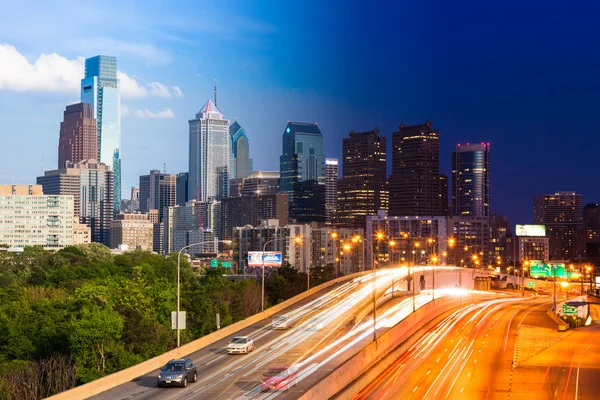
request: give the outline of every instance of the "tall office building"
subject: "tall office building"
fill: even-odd
[[[458,215],[484,217],[490,215],[489,209],[490,203],[490,143],[458,145],[456,150],[452,156],[452,215]]]
[[[176,205],[185,205],[189,199],[189,194],[188,190],[189,186],[188,177],[189,174],[186,172],[177,174],[176,181]]]
[[[317,124],[289,122],[282,136],[282,154],[280,158],[280,190],[289,194],[290,208],[290,219],[307,222],[316,216],[321,221],[325,221],[325,156],[323,150],[323,136]],[[322,191],[318,186],[323,186]]]
[[[574,192],[568,192],[564,191],[549,195],[536,195],[534,198],[534,223],[546,226],[546,234],[550,239],[550,259],[569,261],[574,260],[583,255],[582,241],[583,217],[583,207],[582,209],[583,196]]]
[[[447,177],[439,172],[439,131],[431,129],[431,120],[424,124],[412,126],[400,125],[399,131],[393,133],[392,142],[392,173],[390,177],[390,194],[389,213],[393,216],[437,216],[448,215],[448,187]]]
[[[243,179],[241,183],[242,188],[241,190],[241,194],[246,195],[259,195],[276,194],[280,192],[280,175],[279,171],[262,171],[253,171],[248,177]]]
[[[330,225],[332,224],[336,213],[337,205],[337,193],[338,171],[338,159],[328,158],[325,161],[325,202],[326,224]]]
[[[58,168],[64,168],[67,161],[77,163],[83,160],[92,159],[97,159],[98,155],[98,145],[96,121],[94,117],[93,108],[90,103],[78,103],[67,106],[64,115],[63,121],[60,125],[60,130],[58,154]]]
[[[231,139],[231,147],[232,165],[231,178],[234,179],[246,178],[252,171],[252,161],[249,157],[249,140],[245,131],[236,120],[229,128]]]
[[[98,242],[110,246],[110,225],[113,218],[113,173],[109,167],[94,160],[85,160],[78,163],[67,162],[64,168],[50,171],[45,171],[44,176],[37,178],[37,183],[42,186],[45,193],[55,195],[72,195],[74,199],[74,214],[79,217],[79,222],[91,227],[91,238],[93,242]]]
[[[379,135],[379,128],[365,132],[350,132],[349,137],[343,139],[342,177],[338,182],[337,195],[337,208],[336,225],[345,227],[364,228],[367,215],[376,215],[379,210],[387,210],[389,196],[386,175],[386,138]]]
[[[81,102],[91,104],[96,122],[98,146],[98,155],[94,158],[112,169],[114,176],[113,189],[114,197],[113,209],[115,214],[120,213],[121,201],[121,160],[120,156],[121,142],[120,102],[119,83],[117,77],[117,64],[116,57],[99,55],[85,60],[85,75],[81,82]]]
[[[176,186],[177,176],[174,174],[166,174],[162,173],[158,170],[151,170],[149,175],[144,175],[140,176],[140,212],[145,213],[152,209],[157,209],[159,213],[159,222],[163,222],[165,208],[176,205]]]
[[[51,250],[56,250],[73,244],[73,196],[66,195],[64,196],[44,194],[40,185],[0,185],[0,237],[0,244],[7,245],[11,247],[38,246]]]
[[[229,188],[229,178],[231,158],[231,137],[229,131],[229,121],[223,118],[223,115],[210,98],[197,114],[195,119],[189,121],[189,190],[188,194],[190,199],[196,199],[201,201],[218,200],[228,196]]]
[[[270,219],[277,219],[281,225],[286,225],[289,221],[288,193],[268,193],[266,194],[252,194],[222,199],[221,229],[221,239],[231,239],[234,228],[248,225],[253,226],[257,226],[261,220]]]

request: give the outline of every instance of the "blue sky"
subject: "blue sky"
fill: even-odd
[[[597,132],[600,56],[597,45],[600,34],[595,17],[600,14],[598,2],[581,1],[572,6],[563,1],[468,1],[459,3],[429,0],[400,2],[328,1],[193,1],[99,2],[73,1],[2,3],[0,28],[0,183],[31,183],[44,169],[56,169],[59,126],[65,105],[78,101],[82,58],[103,54],[117,56],[122,88],[122,105],[126,107],[122,121],[123,188],[138,184],[138,176],[166,164],[169,173],[188,171],[188,122],[212,94],[214,78],[218,79],[218,103],[226,118],[238,120],[249,134],[256,169],[278,169],[281,135],[288,120],[318,122],[324,134],[327,156],[340,157],[342,139],[350,130],[361,131],[378,126],[388,138],[400,123],[415,124],[430,120],[441,133],[441,170],[449,175],[451,154],[457,142],[492,142],[492,211],[510,216],[512,224],[532,221],[533,195],[571,189],[583,193],[585,202],[600,202],[600,189],[594,183],[598,170],[596,153],[600,142]]]

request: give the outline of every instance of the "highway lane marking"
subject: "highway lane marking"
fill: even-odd
[[[513,314],[513,315],[510,320],[509,323],[507,330],[506,339],[505,337],[504,351],[506,351],[507,344],[510,332],[510,328],[513,320],[516,315],[520,310],[521,309],[517,309]]]

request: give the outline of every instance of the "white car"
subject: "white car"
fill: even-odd
[[[275,316],[272,322],[272,329],[287,329],[290,327],[288,318],[285,316]]]
[[[233,337],[227,348],[228,354],[246,354],[253,350],[255,346],[253,341],[250,337],[246,336],[239,336],[237,337]]]

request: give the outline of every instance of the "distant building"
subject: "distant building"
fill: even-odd
[[[364,229],[367,215],[377,215],[379,210],[388,210],[389,192],[386,177],[386,137],[379,136],[380,130],[376,127],[374,130],[365,132],[350,132],[349,137],[343,139],[342,177],[338,182],[337,199],[336,225],[342,227],[351,227]]]
[[[323,150],[323,136],[317,124],[289,122],[282,136],[282,154],[280,158],[280,190],[290,195],[290,218],[300,221],[308,221],[315,216],[315,212],[323,213],[317,217],[320,221],[325,221],[325,156]],[[323,190],[317,190],[317,185],[323,185]],[[297,204],[296,199],[299,197],[302,204]],[[315,189],[312,195],[307,190]],[[295,214],[300,211],[304,214]]]
[[[189,195],[189,173],[185,172],[186,173],[181,173],[177,174],[176,181],[176,205],[184,205],[190,200]]]
[[[164,222],[163,254],[167,254],[180,251],[184,247],[192,244],[210,241],[201,245],[195,246],[188,251],[192,254],[209,253],[218,253],[218,242],[215,233],[209,229],[203,228],[201,203],[193,200],[184,206],[173,206],[166,209]]]
[[[390,191],[389,214],[393,216],[444,216],[448,214],[448,186],[447,177],[439,172],[439,132],[431,128],[432,124],[429,120],[426,124],[411,126],[400,125],[399,131],[393,133],[392,140],[392,173],[389,179]]]
[[[130,250],[142,250],[153,251],[153,224],[149,219],[148,214],[118,214],[111,223],[111,248],[115,249],[122,245],[126,245]]]
[[[159,222],[159,213],[157,209],[150,209],[147,214],[149,221],[151,221],[153,225],[153,251],[159,254],[163,254],[164,222]]]
[[[253,171],[250,175],[242,180],[242,188],[241,193],[245,195],[253,195],[260,194],[258,195],[276,194],[280,192],[280,175],[279,171]]]
[[[332,224],[335,216],[337,207],[337,193],[338,171],[338,159],[328,158],[325,161],[325,202],[326,222],[329,226]]]
[[[152,209],[157,209],[159,212],[159,221],[163,222],[164,212],[165,208],[176,205],[176,186],[177,176],[174,174],[168,174],[162,173],[158,170],[151,170],[149,175],[144,175],[140,176],[140,212],[145,213]]]
[[[227,198],[222,200],[221,228],[222,239],[231,239],[232,237],[234,228],[248,225],[251,226],[258,226],[262,220],[277,220],[279,225],[283,226],[288,224],[289,218],[288,193],[276,193],[274,194],[247,195]]]
[[[117,77],[117,62],[116,57],[99,55],[85,60],[85,75],[81,82],[81,103],[88,103],[92,106],[96,122],[98,146],[98,155],[92,158],[110,167],[113,173],[113,208],[115,214],[120,212],[121,200],[121,158],[120,154],[121,142],[121,126],[119,81]]]
[[[229,178],[236,179],[246,178],[252,171],[252,163],[249,154],[249,140],[245,131],[236,120],[229,128],[231,139],[232,167],[232,172]]]
[[[110,225],[113,218],[113,173],[108,166],[93,160],[85,160],[78,163],[67,162],[65,168],[49,171],[45,171],[44,176],[37,178],[37,184],[42,185],[45,194],[62,195],[71,195],[74,199],[74,215],[78,216],[81,223],[91,227],[91,241],[104,244],[110,246]]]
[[[563,192],[546,195],[536,195],[534,198],[534,223],[546,226],[546,233],[550,241],[550,260],[556,260],[573,261],[584,255],[583,252],[582,233],[583,229],[583,196],[574,192]]]
[[[229,132],[229,121],[223,118],[223,115],[210,98],[197,114],[194,119],[189,121],[189,189],[188,193],[189,199],[195,199],[202,201],[220,200],[228,196],[229,187],[231,156],[231,136]]]
[[[491,259],[495,261],[495,266],[505,266],[508,260],[512,260],[513,259],[508,252],[507,239],[510,233],[508,217],[496,214],[490,215],[490,227],[491,231],[489,252]]]
[[[122,211],[125,213],[138,213],[140,210],[139,194],[140,192],[138,187],[132,187],[131,192],[130,199],[122,199]]]
[[[96,122],[92,105],[88,103],[76,103],[78,104],[68,105],[64,113],[64,118],[60,125],[60,131],[58,153],[58,168],[64,168],[67,161],[77,163],[84,160],[91,159],[97,159],[98,155],[98,142]]]
[[[39,246],[49,250],[57,250],[73,244],[73,224],[74,202],[73,196],[67,195],[43,195],[42,185],[0,185],[0,237],[0,244],[12,247]]]
[[[369,268],[363,260],[363,249],[362,242],[357,242],[353,239],[358,237],[362,238],[364,233],[363,229],[319,227],[314,224],[311,227],[311,269],[317,269],[324,268],[329,265],[340,274],[350,274],[356,272],[368,270]],[[365,248],[365,254],[368,250],[368,244]]]
[[[490,215],[490,143],[458,145],[456,150],[452,156],[452,215],[484,217]]]
[[[73,245],[84,244],[91,243],[91,228],[84,224],[79,223],[79,217],[74,215],[73,220]]]

